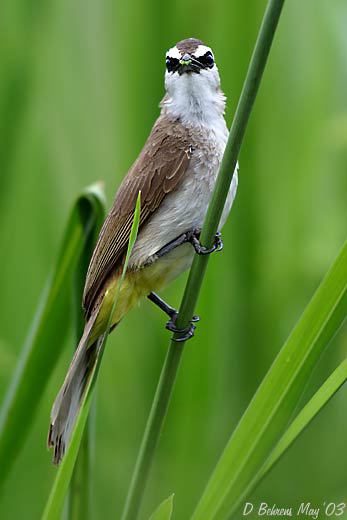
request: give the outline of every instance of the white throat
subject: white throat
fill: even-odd
[[[166,72],[165,83],[167,93],[161,103],[162,114],[166,114],[181,120],[183,124],[192,125],[202,125],[211,128],[218,126],[223,122],[225,126],[224,117],[226,98],[219,86],[219,78],[217,70],[213,71],[203,71],[199,74],[192,74],[172,75]]]

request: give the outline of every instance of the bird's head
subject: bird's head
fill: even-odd
[[[179,42],[166,53],[166,66],[165,83],[167,91],[169,94],[182,84],[192,84],[203,85],[214,90],[220,87],[220,80],[218,70],[215,62],[214,55],[210,47],[206,46],[202,41],[194,38],[189,38]]]
[[[220,88],[220,79],[218,70],[215,61],[213,51],[200,40],[193,38],[189,38],[179,42],[166,53],[166,64],[165,81],[166,95],[162,103],[162,107],[165,107],[178,116],[186,116],[188,120],[191,114],[193,117],[195,113],[208,113],[209,108],[214,108],[220,113],[224,113],[225,98]]]

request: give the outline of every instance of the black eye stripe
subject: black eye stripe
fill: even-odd
[[[174,72],[179,66],[179,61],[177,58],[173,58],[168,56],[166,58],[166,67],[169,73],[170,72]]]
[[[199,69],[213,68],[214,64],[214,60],[213,55],[211,51],[207,51],[203,56],[197,57],[192,56],[192,63],[191,67],[195,68],[194,72],[199,72]],[[180,60],[174,57],[166,56],[166,67],[168,72],[175,73],[180,67]]]
[[[209,51],[208,51],[202,56],[194,58],[204,67],[211,68],[212,68],[214,64],[214,59],[212,53]]]

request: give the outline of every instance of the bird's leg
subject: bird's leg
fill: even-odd
[[[188,242],[187,237],[187,233],[184,233],[179,236],[161,248],[155,255],[159,258],[165,255],[181,245]]]
[[[196,253],[202,255],[209,254],[216,251],[216,252],[221,251],[223,247],[223,243],[221,237],[221,233],[219,232],[216,233],[214,243],[211,248],[207,248],[200,243],[200,236],[201,230],[197,228],[193,229],[182,234],[161,248],[155,255],[160,258],[165,255],[177,247],[185,243],[189,243],[193,246]]]
[[[178,311],[174,308],[172,307],[168,304],[154,292],[152,292],[146,297],[156,305],[163,311],[171,318],[176,315],[178,315]]]
[[[153,292],[148,295],[148,299],[151,301],[167,314],[170,318],[165,327],[170,331],[184,334],[184,336],[174,340],[180,342],[184,341],[193,337],[194,333],[195,327],[194,323],[200,320],[199,316],[193,316],[190,323],[188,327],[184,329],[180,329],[176,327],[176,322],[178,315],[178,311],[174,308],[169,305],[161,298]]]

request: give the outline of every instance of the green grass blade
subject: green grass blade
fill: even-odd
[[[127,270],[130,257],[133,248],[136,240],[139,226],[140,219],[141,201],[141,191],[139,191],[137,199],[135,208],[133,221],[132,226],[130,233],[127,251],[126,256],[124,263],[122,275],[117,289],[112,309],[109,316],[108,325],[107,329],[111,327],[112,320],[116,307],[119,295],[120,290]]]
[[[304,390],[306,383],[323,351],[343,322],[347,313],[347,241],[330,269],[271,367],[230,439],[216,467],[193,516],[193,520],[212,519],[223,520],[230,517],[242,500],[254,486],[256,476],[270,455],[274,447],[282,436]]]
[[[63,347],[68,325],[66,318],[69,314],[66,310],[70,308],[71,290],[71,279],[78,260],[87,242],[102,219],[104,214],[104,198],[103,193],[99,185],[94,185],[87,189],[80,195],[75,203],[68,222],[59,252],[56,264],[41,296],[36,314],[24,346],[13,378],[1,409],[0,418],[0,484],[2,485],[15,459],[23,445],[34,419],[36,410],[38,406],[46,385],[55,366]],[[62,328],[61,323],[67,325]]]
[[[76,520],[81,519],[86,520],[90,519],[92,498],[92,456],[95,439],[95,429],[93,423],[96,403],[94,398],[92,406],[92,413],[90,413],[83,435],[80,446],[71,481],[67,503],[67,518],[70,520]],[[73,297],[73,303],[72,314],[74,317],[75,327],[75,346],[77,346],[83,333],[85,323],[83,310],[81,304],[83,294],[86,275],[101,223],[95,227],[95,233],[90,233],[86,239],[86,242],[74,272]]]
[[[108,334],[105,332],[100,348],[100,352],[94,368],[89,378],[84,395],[82,399],[80,408],[73,431],[71,435],[70,443],[62,461],[58,469],[57,474],[42,517],[45,520],[58,520],[62,512],[64,501],[69,485],[80,446],[90,407],[93,390],[103,354],[106,344]],[[117,303],[121,286],[125,276],[131,252],[137,237],[140,215],[140,191],[139,193],[136,205],[132,227],[122,274],[118,286],[112,308],[109,316],[108,327],[110,327],[112,319]]]
[[[300,434],[331,399],[347,380],[347,359],[344,360],[320,387],[309,401],[298,414],[288,428],[274,449],[261,470],[257,479],[257,482],[265,476],[265,475],[292,444]]]
[[[95,383],[96,375],[100,364],[101,356],[99,356],[99,360],[93,371],[89,380],[74,429],[72,433],[69,446],[60,465],[49,496],[42,518],[46,520],[60,519],[65,499],[67,493],[77,457],[88,415],[90,408],[93,387]]]
[[[172,516],[173,508],[173,504],[174,494],[173,494],[163,501],[149,519],[150,520],[170,520]]]
[[[88,520],[91,516],[92,493],[93,489],[91,484],[92,474],[91,454],[92,450],[91,444],[94,443],[94,431],[90,424],[91,415],[94,415],[95,398],[91,405],[92,409],[85,426],[80,444],[76,461],[73,470],[69,491],[67,498],[67,511],[66,520]]]

